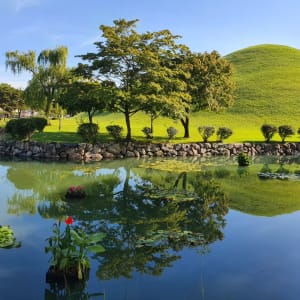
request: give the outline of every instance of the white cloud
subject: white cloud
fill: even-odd
[[[41,4],[46,0],[1,0],[0,5],[0,7],[7,7],[12,9],[18,12],[24,9],[25,8],[42,5]]]

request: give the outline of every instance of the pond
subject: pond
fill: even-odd
[[[25,161],[0,161],[0,225],[9,225],[21,246],[8,249],[0,248],[0,298],[13,300],[40,299],[107,299],[151,300],[260,299],[299,299],[300,289],[299,281],[300,269],[300,159],[296,157],[257,157],[249,167],[238,167],[234,159],[178,159],[105,161],[91,164]],[[88,235],[99,232],[106,234],[100,244],[105,248],[104,252],[89,255],[91,264],[88,279],[75,283],[60,284],[46,282],[46,273],[49,268],[50,253],[44,252],[55,223],[60,225],[63,231],[67,226],[64,221],[67,216],[72,216],[74,222],[70,226],[75,230],[82,230]],[[81,199],[65,199],[67,188],[81,185],[87,195]]]

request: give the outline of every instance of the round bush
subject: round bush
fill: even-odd
[[[77,132],[77,134],[79,134],[84,142],[91,143],[93,144],[97,142],[98,132],[99,128],[98,124],[92,123],[83,123],[79,125]]]
[[[109,135],[111,135],[115,141],[120,141],[122,139],[122,135],[123,127],[118,125],[110,125],[106,127],[107,131],[108,131]]]
[[[219,141],[223,142],[223,140],[229,138],[233,133],[233,132],[230,128],[224,127],[220,127],[217,132],[217,136],[219,140]]]
[[[209,137],[210,137],[214,134],[215,130],[215,128],[211,126],[200,126],[199,128],[198,126],[198,131],[201,135],[203,139],[204,142],[207,142]]]
[[[12,119],[8,121],[5,128],[6,132],[12,136],[14,138],[18,140],[30,140],[31,137],[35,130],[37,130],[35,122],[32,118],[23,118],[19,119]]]
[[[169,127],[168,129],[167,127],[167,132],[169,140],[174,139],[172,138],[176,138],[175,137],[178,132],[178,131],[177,129],[173,127]]]
[[[272,125],[267,124],[263,124],[265,125],[262,125],[261,130],[264,137],[267,143],[268,142],[269,142],[274,135],[277,131],[277,127]]]

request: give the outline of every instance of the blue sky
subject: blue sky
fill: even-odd
[[[73,56],[83,54],[95,49],[92,43],[100,39],[99,25],[112,25],[113,20],[123,18],[130,20],[139,19],[137,31],[142,32],[169,29],[175,34],[183,36],[181,42],[188,46],[195,52],[200,52],[216,50],[224,55],[249,46],[260,44],[275,44],[288,45],[300,49],[300,0],[295,0],[0,0],[0,82],[6,82],[16,87],[24,87],[30,75],[15,76],[5,69],[5,52],[15,50],[23,51],[34,50],[38,53],[43,49],[54,48],[61,45],[67,46],[69,50],[68,66],[75,66],[79,60]]]

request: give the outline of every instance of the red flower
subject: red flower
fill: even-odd
[[[70,216],[68,216],[65,221],[65,222],[67,225],[71,225],[73,222],[73,218]]]

